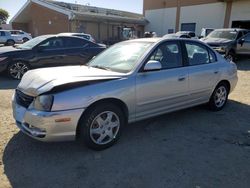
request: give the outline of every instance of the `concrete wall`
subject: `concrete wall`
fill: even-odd
[[[160,36],[167,34],[169,29],[173,29],[175,32],[176,14],[177,8],[165,8],[165,9],[147,10],[145,11],[145,15],[146,19],[151,23],[145,27],[145,31],[155,31],[159,37]]]
[[[225,16],[226,7],[226,3],[211,3],[209,4],[200,5],[192,6],[187,6],[181,7],[180,18],[180,23],[179,28],[181,28],[181,24],[184,23],[196,23],[196,28],[195,32],[199,35],[203,27],[210,28],[223,28]]]
[[[234,3],[233,1],[232,7],[230,21],[230,25],[231,27],[232,21],[237,21],[250,20],[250,1],[235,1]]]

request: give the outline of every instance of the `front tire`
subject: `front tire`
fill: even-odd
[[[104,103],[100,103],[99,105],[95,105],[95,107],[91,109],[85,114],[82,117],[79,123],[79,140],[80,142],[84,142],[87,146],[88,147],[95,150],[102,150],[112,146],[112,145],[116,143],[119,138],[121,133],[121,129],[124,125],[125,123],[125,119],[121,109],[117,106],[112,104]]]
[[[233,61],[233,63],[236,59],[236,56],[234,52],[233,51],[229,51],[226,55],[226,59],[229,61]]]
[[[209,106],[211,110],[215,111],[219,111],[226,105],[228,98],[229,90],[228,86],[224,83],[221,83],[218,85],[217,86],[213,92],[212,96],[210,97]]]
[[[26,63],[19,61],[17,62],[11,63],[8,67],[8,74],[11,78],[15,79],[20,80],[25,73],[29,70],[30,70],[29,65]]]

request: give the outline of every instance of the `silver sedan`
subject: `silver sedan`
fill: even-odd
[[[174,111],[206,103],[213,110],[217,111],[222,109],[226,103],[230,92],[235,88],[237,81],[237,69],[235,64],[226,60],[220,55],[204,43],[187,39],[154,39],[139,39],[122,42],[112,46],[93,59],[85,66],[72,66],[40,69],[28,71],[23,77],[13,97],[13,113],[17,126],[26,134],[38,140],[45,141],[62,141],[78,139],[89,147],[98,150],[107,148],[114,144],[120,136],[122,129],[126,124]]]

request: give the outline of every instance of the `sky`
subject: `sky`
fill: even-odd
[[[120,10],[138,13],[142,14],[143,4],[143,0],[56,0],[59,1],[68,2],[72,3],[76,3],[85,5],[87,4],[91,6],[95,6],[105,8],[115,9]],[[9,23],[9,21],[18,11],[25,3],[28,0],[0,0],[0,8],[7,10],[9,12],[10,16],[8,20]]]

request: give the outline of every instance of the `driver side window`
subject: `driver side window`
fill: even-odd
[[[54,39],[50,39],[46,41],[39,45],[40,46],[44,48],[45,50],[49,50],[60,49],[64,47],[63,42],[64,41],[60,38],[52,38]]]
[[[162,44],[161,44],[157,47],[149,58],[149,60],[155,60],[160,62],[162,66],[162,69],[167,69],[181,67],[182,65],[182,57],[180,49],[178,42],[166,42]]]

